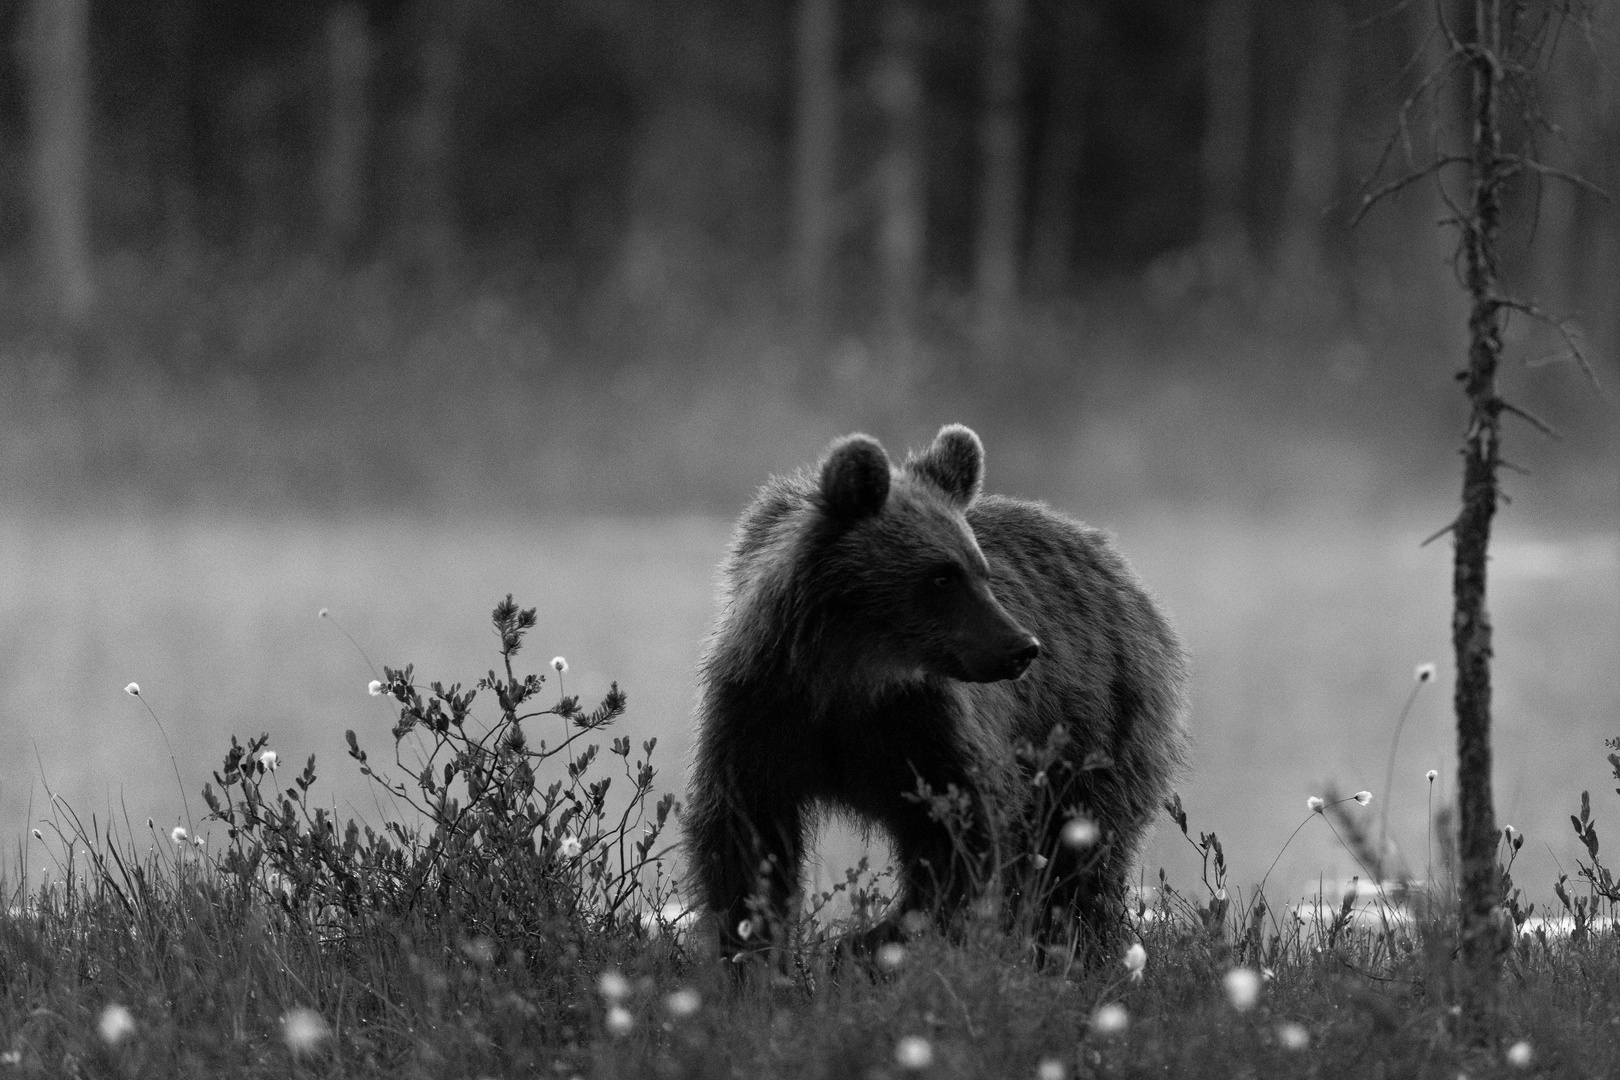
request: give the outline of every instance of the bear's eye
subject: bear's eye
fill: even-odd
[[[936,569],[930,579],[930,583],[933,587],[942,589],[951,586],[960,577],[960,570],[953,565],[945,565]]]

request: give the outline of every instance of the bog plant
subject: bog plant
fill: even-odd
[[[628,737],[614,737],[604,760],[596,741],[625,711],[626,697],[615,684],[589,712],[560,688],[566,661],[553,660],[558,695],[547,708],[538,704],[548,676],[516,673],[512,664],[536,618],[534,609],[520,609],[508,595],[492,612],[502,664],[472,686],[417,683],[413,667],[390,669],[371,688],[398,703],[392,770],[377,766],[349,729],[349,755],[401,813],[376,828],[350,820],[343,824],[309,799],[316,778],[315,757],[285,785],[267,734],[241,745],[234,736],[220,771],[203,791],[212,819],[225,825],[228,841],[217,865],[243,894],[254,894],[337,939],[369,919],[419,916],[439,924],[489,953],[568,943],[627,929],[634,933],[661,929],[676,886],[664,869],[673,793],[653,800],[655,738],[644,741],[637,756]],[[601,775],[600,763],[615,758],[629,792],[610,799],[616,775]],[[493,699],[499,714],[492,723],[479,723],[472,710],[480,696]],[[549,740],[533,730],[547,720],[558,729]]]

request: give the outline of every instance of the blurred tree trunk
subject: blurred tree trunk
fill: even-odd
[[[161,201],[162,241],[167,248],[190,254],[198,245],[198,229],[194,146],[188,104],[189,99],[194,16],[194,6],[184,0],[161,0],[153,14],[162,27],[158,85],[150,106],[152,168]]]
[[[365,9],[358,3],[346,1],[329,8],[325,20],[323,57],[327,91],[324,138],[317,181],[318,203],[322,229],[321,244],[331,256],[341,259],[352,249],[364,216],[369,115],[368,94],[372,54],[372,44]]]
[[[405,259],[436,280],[441,280],[459,252],[459,235],[455,224],[453,178],[454,150],[452,137],[455,105],[460,90],[462,49],[468,11],[466,0],[417,0],[410,17],[415,60],[414,91],[402,131],[400,186],[394,226],[396,243]]]
[[[829,264],[837,231],[835,193],[838,121],[837,33],[837,0],[800,0],[796,28],[796,119],[792,221],[792,282],[801,329],[812,338],[821,337],[827,316],[826,284]]]
[[[992,355],[999,355],[1005,346],[1018,288],[1018,253],[1021,234],[1020,206],[1024,184],[1024,153],[1021,63],[1025,0],[985,0],[987,33],[979,139],[981,164],[980,193],[975,268],[978,331],[981,345]]]
[[[1089,57],[1086,49],[1097,22],[1091,8],[1075,1],[1057,5],[1058,21],[1050,99],[1038,149],[1032,210],[1029,270],[1030,290],[1049,295],[1063,291],[1071,269],[1076,229],[1076,196],[1082,164],[1085,135],[1085,98]]]
[[[88,156],[91,123],[88,60],[88,0],[33,0],[25,33],[30,146],[28,155],[32,218],[32,237],[46,306],[68,327],[83,326],[89,319],[94,301],[88,226]]]
[[[1319,278],[1329,264],[1323,255],[1324,215],[1337,197],[1341,171],[1340,137],[1349,36],[1348,18],[1338,0],[1309,0],[1309,25],[1308,52],[1298,91],[1291,132],[1289,168],[1279,263],[1286,279]]]
[[[1200,161],[1203,190],[1202,239],[1207,244],[1224,247],[1247,248],[1246,202],[1252,114],[1252,58],[1255,0],[1213,0],[1206,17],[1204,70],[1205,82],[1205,119]]]
[[[923,282],[926,233],[926,200],[923,147],[923,91],[919,61],[922,24],[913,0],[888,0],[883,13],[881,55],[874,77],[875,96],[884,119],[884,150],[878,165],[879,217],[877,243],[884,334],[890,347],[906,353],[912,345]]]

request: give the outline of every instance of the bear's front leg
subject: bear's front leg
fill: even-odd
[[[699,807],[689,820],[689,839],[694,861],[718,926],[720,948],[724,957],[734,960],[740,954],[764,950],[785,940],[791,904],[798,892],[805,827],[802,809],[791,801],[744,797],[745,793],[733,789],[721,804]]]

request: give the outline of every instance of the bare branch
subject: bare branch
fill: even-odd
[[[1425,539],[1419,544],[1420,548],[1428,546],[1432,542],[1453,531],[1456,527],[1458,523],[1457,518],[1452,521]]]
[[[1502,410],[1518,416],[1549,437],[1557,441],[1563,441],[1563,436],[1549,424],[1528,411],[1505,400],[1498,398]]]
[[[1553,328],[1564,342],[1568,353],[1526,364],[1531,367],[1570,359],[1578,364],[1594,389],[1600,397],[1607,399],[1607,394],[1589,361],[1569,321],[1557,318],[1544,311],[1532,302],[1497,296],[1494,301],[1501,306],[1516,311]]]
[[[1588,191],[1607,202],[1612,200],[1611,194],[1604,188],[1580,176],[1556,167],[1547,165],[1533,156],[1512,154],[1503,154],[1501,159],[1510,163],[1509,169],[1504,172],[1505,177],[1513,175],[1526,169],[1539,175],[1562,180],[1580,189]]]
[[[1349,223],[1353,229],[1378,202],[1431,175],[1437,174],[1447,166],[1470,163],[1468,158],[1454,155],[1449,155],[1437,159],[1428,166],[1382,185],[1362,197],[1361,204]]]

